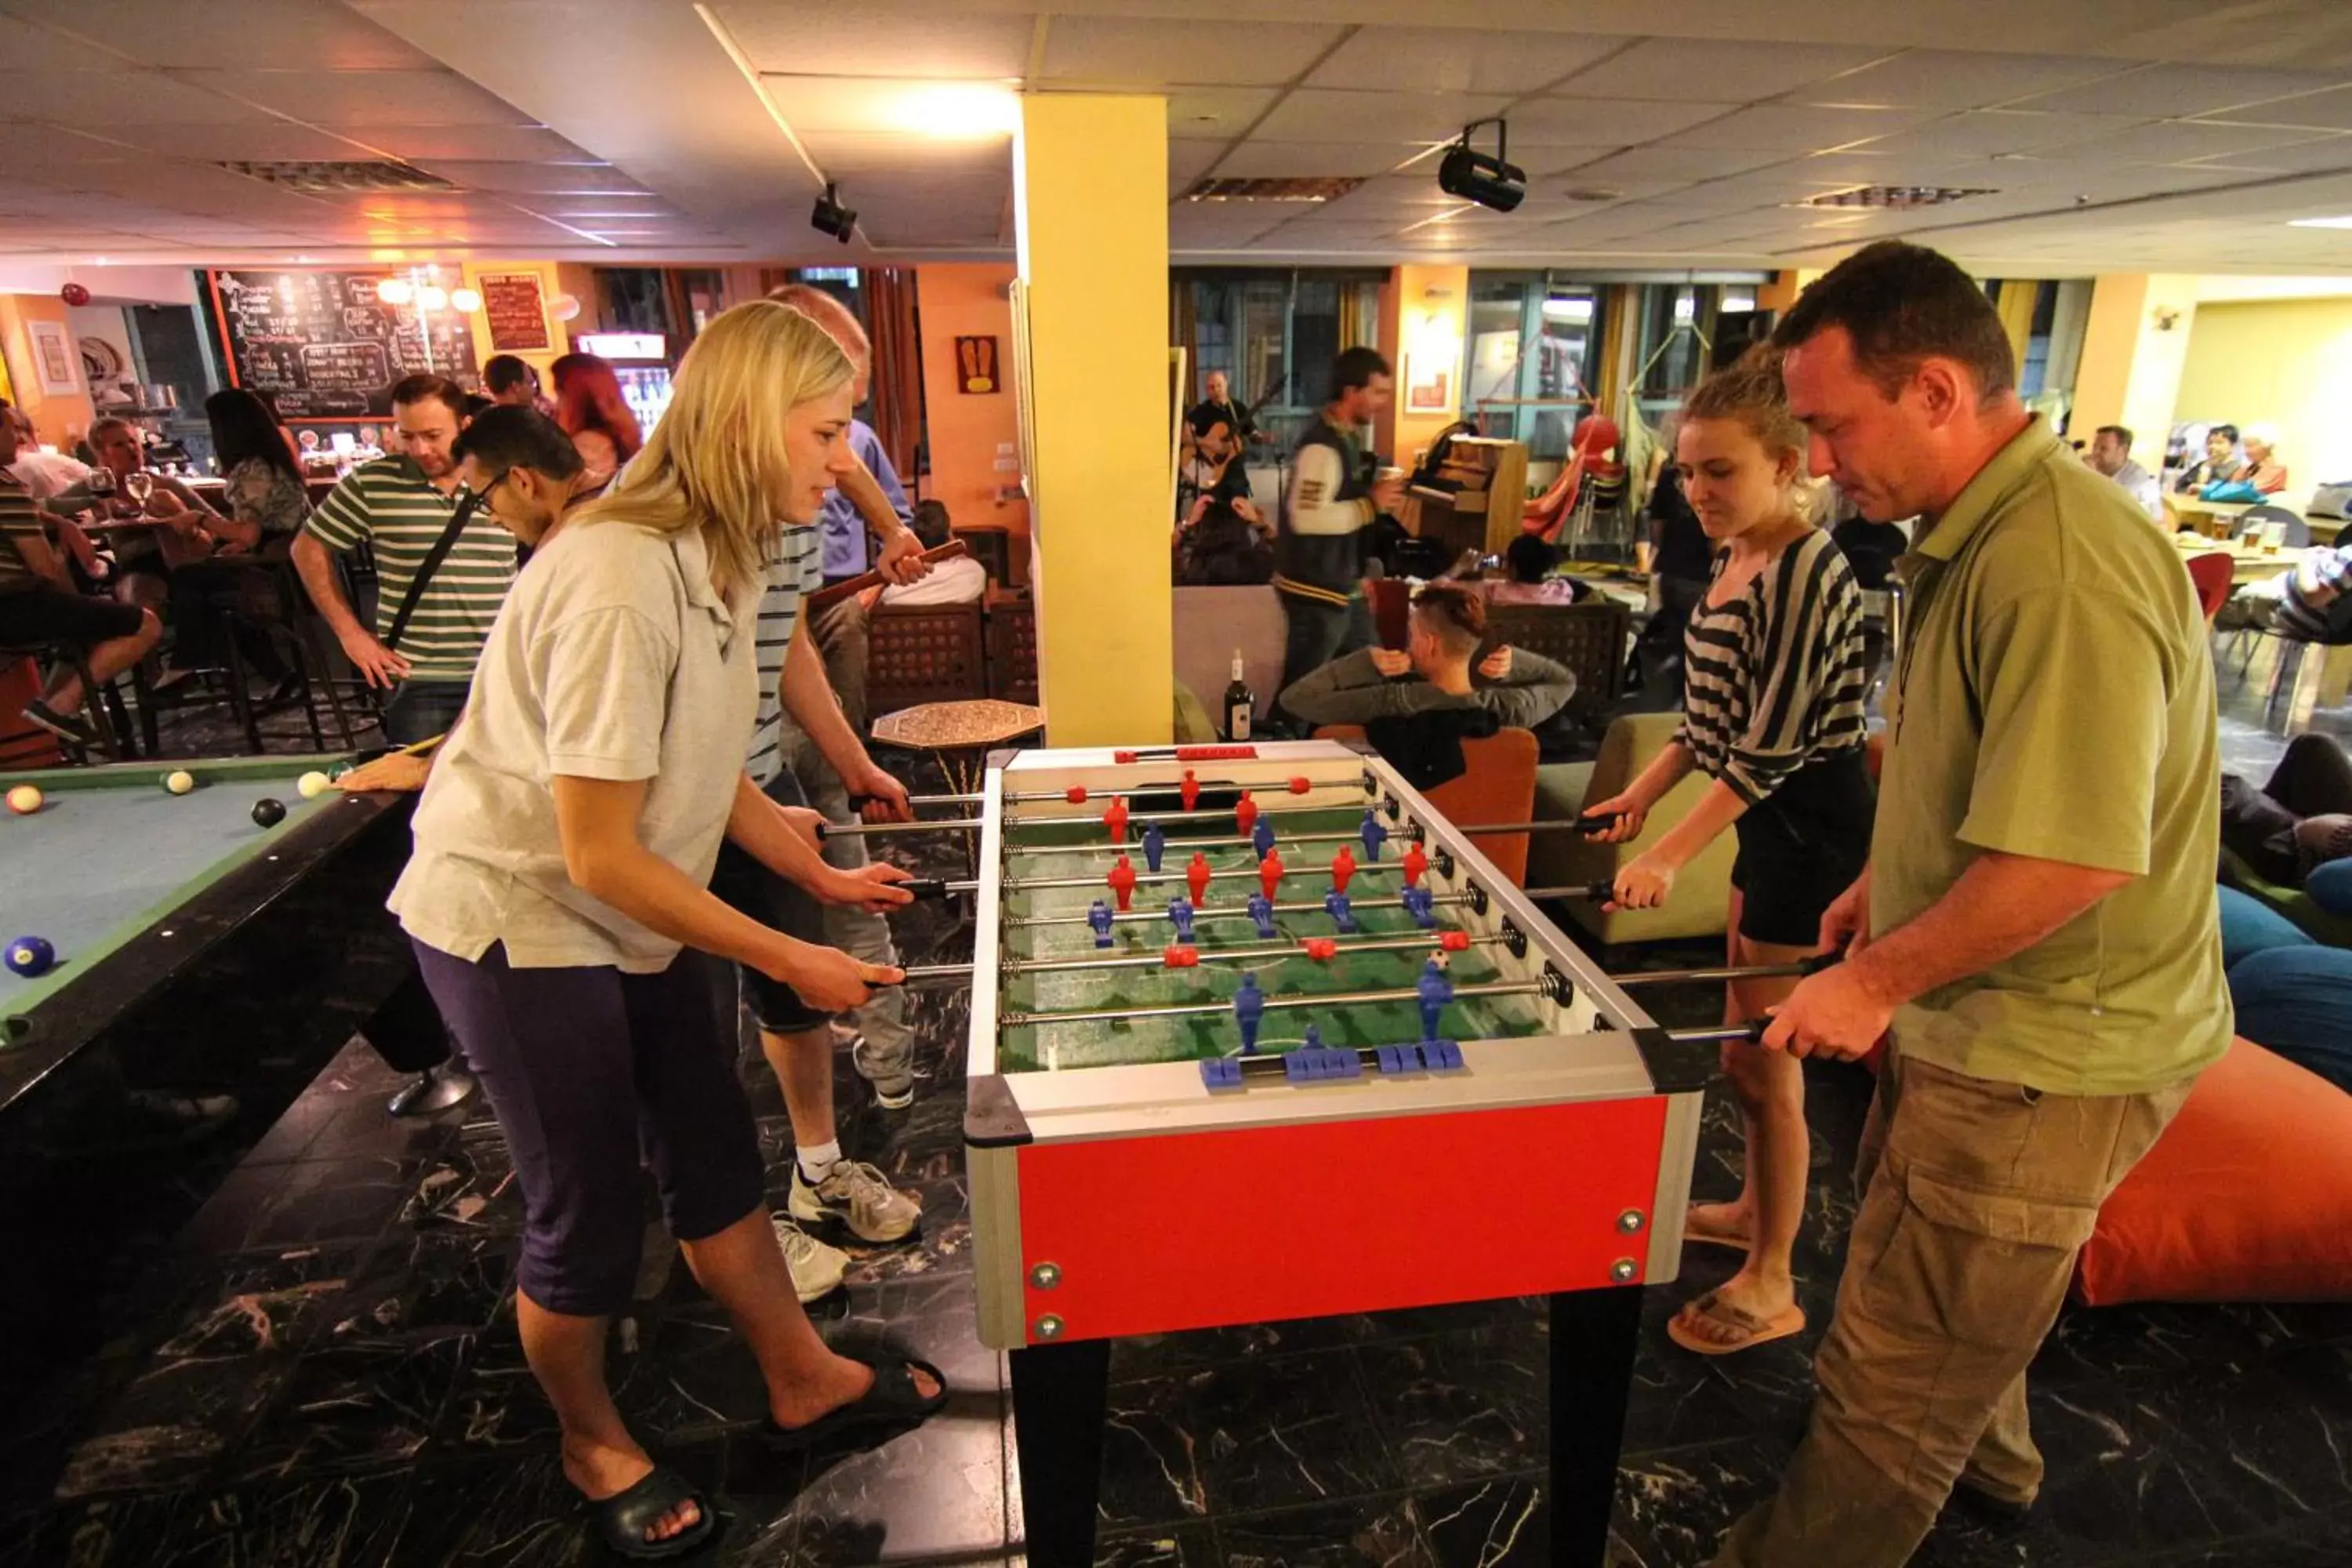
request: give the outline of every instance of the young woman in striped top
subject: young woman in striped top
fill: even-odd
[[[1685,627],[1685,713],[1675,739],[1623,793],[1592,809],[1616,817],[1600,837],[1619,843],[1637,837],[1655,803],[1694,769],[1713,781],[1686,816],[1618,873],[1612,907],[1654,908],[1668,896],[1677,871],[1728,828],[1738,837],[1728,913],[1730,964],[1782,965],[1819,951],[1822,915],[1866,863],[1874,799],[1865,763],[1865,670],[1861,596],[1842,554],[1802,514],[1796,489],[1806,465],[1807,434],[1786,409],[1777,362],[1755,354],[1706,380],[1686,401],[1675,452],[1690,500],[1716,552],[1711,588]],[[1809,1154],[1799,1062],[1754,1045],[1726,1045],[1723,1061],[1746,1120],[1746,1180],[1736,1202],[1692,1207],[1685,1234],[1748,1251],[1748,1263],[1727,1283],[1688,1304],[1668,1327],[1678,1344],[1717,1355],[1801,1331],[1806,1321],[1793,1297],[1790,1255],[1803,1204]],[[1788,994],[1794,982],[1746,982],[1730,986],[1727,1021],[1756,1019]]]

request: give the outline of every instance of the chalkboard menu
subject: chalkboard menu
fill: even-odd
[[[482,274],[478,288],[494,352],[544,352],[551,346],[543,308],[540,276],[535,273]]]
[[[469,320],[448,309],[430,313],[429,333],[415,305],[389,306],[377,296],[377,285],[386,273],[214,271],[207,274],[215,313],[236,384],[269,395],[284,420],[339,419],[391,414],[391,387],[408,375],[427,372],[471,383],[477,373]]]

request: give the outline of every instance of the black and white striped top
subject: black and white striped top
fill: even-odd
[[[758,613],[756,635],[757,663],[761,690],[757,716],[745,766],[754,783],[765,786],[787,765],[780,736],[784,719],[779,687],[785,654],[798,621],[803,598],[822,585],[823,530],[814,526],[784,528],[776,559],[770,563],[769,583]]]
[[[1867,679],[1862,596],[1846,562],[1827,534],[1814,530],[1786,548],[1738,597],[1724,605],[1700,604],[1685,629],[1685,708],[1675,740],[1688,748],[1704,773],[1726,783],[1751,807],[1816,757],[1860,748],[1865,743]],[[1719,576],[1729,554],[1718,552],[1714,572]]]

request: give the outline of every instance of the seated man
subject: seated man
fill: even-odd
[[[2216,614],[2213,625],[2216,631],[2261,630],[2304,641],[2330,644],[2352,641],[2352,597],[2346,593],[2352,584],[2352,545],[2309,550],[2296,566],[2273,577],[2237,588]]]
[[[2107,424],[2097,428],[2084,457],[2087,465],[2122,487],[2154,521],[2163,520],[2163,503],[2158,480],[2130,456],[2135,436],[2128,427]]]
[[[889,584],[866,591],[861,595],[870,609],[877,602],[883,605],[946,605],[978,602],[985,596],[989,583],[987,569],[982,563],[967,556],[938,562],[926,577],[912,583]],[[925,552],[946,545],[953,537],[950,516],[943,503],[928,499],[913,507],[909,526]]]
[[[1374,647],[1342,656],[1289,685],[1280,695],[1280,706],[1308,725],[1362,724],[1371,743],[1418,787],[1430,787],[1462,773],[1461,738],[1491,734],[1497,727],[1535,728],[1558,711],[1574,693],[1573,673],[1550,660],[1507,647],[1497,648],[1473,671],[1473,661],[1486,632],[1484,595],[1465,585],[1440,582],[1424,585],[1413,595],[1407,651]]]
[[[1271,537],[1273,530],[1255,506],[1244,458],[1232,426],[1220,417],[1190,426],[1194,443],[1193,452],[1180,468],[1178,488],[1180,528],[1195,526],[1213,507],[1225,506]]]
[[[0,472],[0,647],[23,647],[52,642],[85,648],[91,676],[102,685],[145,656],[161,637],[161,623],[152,610],[81,595],[48,542],[39,512],[21,483]],[[42,696],[25,705],[23,720],[78,746],[93,745],[100,738],[78,714],[85,695],[79,678],[69,666],[53,671]],[[0,420],[0,471],[12,467],[17,457],[18,437],[14,422]]]
[[[2335,913],[2352,914],[2352,762],[2336,741],[2308,732],[2293,740],[2266,784],[2259,791],[2239,775],[2225,773],[2221,778],[2221,842],[2264,881],[2304,889],[2317,905]]]
[[[44,502],[89,478],[89,468],[70,456],[42,450],[30,416],[0,397],[0,423],[10,425],[16,443],[16,456],[0,466],[38,502]]]

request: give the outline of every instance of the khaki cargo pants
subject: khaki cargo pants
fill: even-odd
[[[2028,1434],[2024,1373],[2058,1315],[2078,1251],[2091,1236],[2101,1202],[2149,1148],[2188,1095],[2189,1080],[2148,1095],[2072,1097],[1962,1075],[1889,1052],[1863,1139],[1855,1175],[1864,1194],[1831,1326],[1815,1360],[1818,1391],[1809,1431],[1775,1498],[1738,1522],[1715,1561],[1715,1568],[1898,1568],[1909,1560],[1958,1480],[2009,1503],[2030,1503],[2041,1485],[2043,1464]]]

